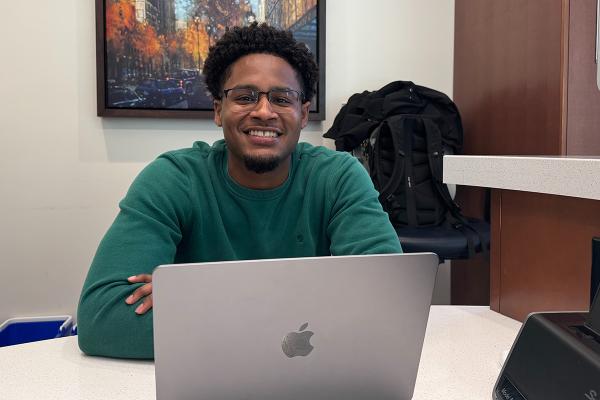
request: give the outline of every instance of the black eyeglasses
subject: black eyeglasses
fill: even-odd
[[[303,93],[292,89],[272,89],[266,92],[260,91],[250,88],[230,88],[223,91],[225,99],[227,98],[237,105],[243,107],[248,107],[257,104],[262,94],[265,94],[270,104],[277,109],[291,108],[300,104],[303,100]]]

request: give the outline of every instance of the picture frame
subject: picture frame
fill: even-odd
[[[262,22],[291,31],[297,40],[306,44],[316,58],[319,69],[319,81],[315,97],[311,101],[309,120],[325,120],[325,0],[96,0],[97,115],[101,117],[205,118],[214,118],[212,98],[206,92],[202,72],[202,65],[210,47],[225,31],[227,26],[246,25],[255,21]]]

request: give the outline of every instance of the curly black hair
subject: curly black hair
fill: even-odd
[[[244,55],[262,53],[274,55],[284,59],[293,67],[303,88],[304,101],[310,100],[315,93],[318,76],[318,67],[312,55],[304,44],[296,41],[289,31],[279,30],[264,23],[260,24],[255,22],[248,26],[228,28],[222,37],[215,45],[210,47],[208,56],[204,64],[203,72],[208,90],[215,99],[221,99],[224,84],[231,72],[231,65]]]

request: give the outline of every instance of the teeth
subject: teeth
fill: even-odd
[[[252,130],[248,133],[253,136],[268,137],[277,137],[277,133],[273,131],[264,131]]]

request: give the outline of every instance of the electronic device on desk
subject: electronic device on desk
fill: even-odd
[[[497,400],[531,400],[542,399],[547,400],[562,399],[600,400],[600,238],[593,238],[592,243],[592,293],[595,293],[589,312],[560,312],[534,313],[528,316],[518,335],[499,376],[493,391],[493,398]]]

